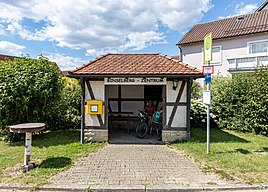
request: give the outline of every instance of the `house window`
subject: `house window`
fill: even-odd
[[[221,46],[213,46],[212,49],[212,61],[210,61],[210,64],[213,65],[221,65]],[[204,57],[204,54],[203,52],[203,56]],[[203,64],[206,65],[208,64]],[[203,58],[203,60],[205,59]]]
[[[261,41],[263,42],[258,42],[250,43],[249,46],[249,52],[250,54],[259,53],[267,53],[268,51],[268,41]]]

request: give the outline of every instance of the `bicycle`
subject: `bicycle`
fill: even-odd
[[[148,122],[148,116],[146,112],[138,110],[139,111],[138,116],[140,120],[139,124],[136,127],[136,136],[141,139],[143,139],[146,135],[148,131],[147,120]]]

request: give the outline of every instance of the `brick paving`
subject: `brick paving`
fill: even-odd
[[[74,166],[68,170],[55,175],[51,180],[51,184],[44,186],[47,187],[59,186],[65,188],[77,186],[91,189],[96,188],[118,188],[122,189],[127,188],[137,189],[152,188],[156,189],[166,187],[185,187],[222,186],[231,185],[234,183],[220,179],[216,174],[205,174],[200,169],[200,165],[196,163],[191,159],[185,157],[179,152],[164,145],[119,145],[109,144],[95,153],[89,154],[87,157],[83,158]]]

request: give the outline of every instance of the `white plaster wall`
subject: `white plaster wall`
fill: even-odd
[[[231,74],[227,71],[228,69],[228,62],[226,58],[229,57],[238,57],[242,55],[248,55],[249,53],[248,42],[255,41],[266,40],[268,39],[268,35],[266,34],[257,34],[253,35],[243,36],[238,37],[234,37],[226,39],[216,40],[213,41],[213,46],[221,46],[221,61],[222,59],[221,65],[215,65],[214,70],[214,75],[220,75],[227,76]],[[183,62],[196,67],[199,69],[202,69],[203,63],[203,58],[202,54],[203,42],[199,42],[201,43],[197,43],[190,45],[183,45],[181,46],[182,50],[182,56]]]
[[[105,94],[104,81],[90,81],[91,86],[96,100],[100,100],[105,101]],[[98,115],[93,115],[85,114],[85,125],[88,126],[100,126],[97,116]],[[85,101],[90,100],[92,100],[92,98],[91,98],[87,87],[85,83]],[[103,109],[103,114],[101,115],[103,122],[105,121],[104,108]]]
[[[173,121],[171,125],[171,127],[184,127],[185,129],[186,125],[187,111],[187,107],[185,106],[178,106],[177,110],[174,117]],[[168,124],[173,108],[173,106],[168,106],[167,109],[167,124]]]
[[[186,127],[187,115],[187,107],[185,106],[178,106],[177,110],[174,117],[173,122],[171,126],[174,127]],[[179,81],[178,86],[179,87],[175,90],[173,90],[173,82],[171,81],[167,81],[166,92],[167,93],[166,98],[167,96],[166,101],[169,102],[175,102],[180,89],[180,87],[182,83],[182,81]],[[173,107],[174,106],[168,106],[166,110],[166,123],[168,124]],[[186,102],[187,100],[187,84],[185,84],[185,88],[184,88],[180,102]]]
[[[176,90],[173,90],[173,81],[167,81],[167,90],[166,94],[167,92],[166,98],[167,102],[175,102],[181,86],[182,82],[183,81],[179,81],[178,84],[178,86]],[[184,88],[183,93],[181,97],[180,102],[186,102],[187,100],[187,83]]]

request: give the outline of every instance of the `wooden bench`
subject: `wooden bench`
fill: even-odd
[[[131,132],[130,131],[130,122],[134,120],[132,120],[133,118],[137,119],[133,116],[133,112],[112,112],[114,113],[109,113],[110,121],[111,119],[112,128],[114,131],[114,126],[117,125],[117,126],[124,125],[124,124],[127,125],[127,133]]]

